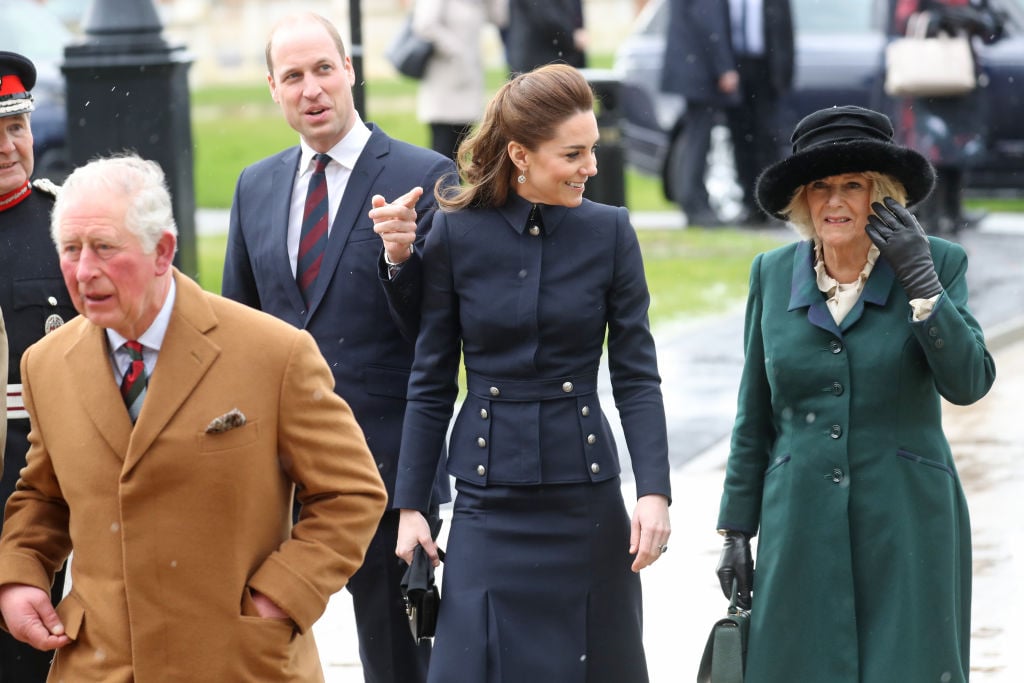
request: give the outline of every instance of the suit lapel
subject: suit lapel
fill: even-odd
[[[176,297],[166,335],[151,378],[141,412],[130,437],[124,469],[126,473],[136,465],[170,421],[183,403],[191,394],[219,355],[221,350],[205,334],[216,325],[216,318],[199,286],[175,270]]]
[[[68,350],[65,355],[71,389],[92,421],[100,435],[105,439],[118,458],[123,459],[127,451],[132,430],[131,422],[115,380],[109,360],[109,351],[104,329],[89,323],[84,325],[81,336]]]
[[[842,332],[836,324],[829,310],[824,296],[818,288],[815,276],[813,256],[813,242],[808,239],[797,244],[794,254],[792,271],[791,294],[788,310],[792,311],[802,308],[808,308],[807,316],[808,322],[838,337],[842,338]]]
[[[273,171],[271,188],[287,188],[287,191],[273,192],[272,213],[269,223],[269,229],[263,238],[273,241],[272,247],[269,253],[276,254],[273,266],[276,271],[278,280],[286,290],[288,298],[295,310],[305,309],[305,303],[291,266],[287,243],[292,193],[301,153],[300,147],[296,147],[281,156]]]
[[[352,170],[334,221],[331,230],[319,273],[313,289],[310,305],[306,317],[307,323],[316,310],[326,291],[340,260],[351,233],[355,226],[363,222],[370,224],[371,220],[367,215],[371,204],[371,191],[375,181],[385,167],[384,160],[388,154],[389,140],[381,130],[374,127],[371,131],[371,135]]]
[[[862,317],[866,304],[871,304],[883,307],[887,302],[895,278],[894,271],[884,258],[879,257],[876,261],[860,296],[854,306],[844,318],[840,328],[845,332],[853,326]]]

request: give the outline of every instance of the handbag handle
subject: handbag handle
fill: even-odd
[[[740,614],[740,613],[749,612],[749,610],[744,610],[738,606],[738,579],[733,578],[732,584],[730,601],[727,614],[731,615]]]

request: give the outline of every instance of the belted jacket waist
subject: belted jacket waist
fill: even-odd
[[[496,401],[544,401],[593,394],[597,391],[597,373],[558,378],[528,380],[491,378],[467,371],[467,388],[469,393],[481,398]]]
[[[599,404],[596,373],[541,379],[510,379],[492,378],[469,372],[467,376],[468,393],[453,427],[449,443],[448,473],[456,478],[476,484],[523,485],[598,482],[618,476],[620,469],[614,436]]]

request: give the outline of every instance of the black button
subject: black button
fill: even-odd
[[[938,331],[936,327],[933,326],[928,328],[928,335],[934,338],[938,336]]]
[[[934,347],[937,349],[941,349],[944,348],[944,340],[940,338],[941,339],[937,339],[934,343]]]
[[[842,429],[840,425],[832,425],[830,429],[829,434],[831,438],[836,439],[840,438],[842,434]]]
[[[833,354],[837,354],[843,351],[843,347],[842,343],[837,340],[832,340],[830,343],[830,349]]]

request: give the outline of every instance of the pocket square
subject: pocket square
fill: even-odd
[[[223,415],[216,418],[210,422],[205,431],[209,434],[223,433],[232,429],[246,425],[246,416],[239,410],[235,408]]]

